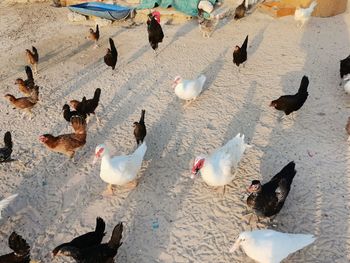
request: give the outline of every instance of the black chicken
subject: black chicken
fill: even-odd
[[[122,244],[121,239],[122,239],[123,225],[124,224],[120,223],[115,226],[111,238],[108,243],[101,244],[91,247],[80,249],[70,246],[64,246],[59,250],[57,255],[63,255],[71,257],[78,263],[109,263],[114,262],[114,258],[117,254],[119,248]]]
[[[148,16],[147,26],[148,36],[149,42],[153,50],[156,51],[158,48],[158,44],[162,42],[164,37],[164,34],[161,26],[157,21],[155,17],[155,16],[150,13]]]
[[[19,235],[15,232],[12,232],[12,233],[9,238],[8,241],[9,246],[14,252],[1,256],[0,257],[0,263],[30,263],[30,247],[27,243],[25,239],[24,239]]]
[[[348,57],[340,61],[340,76],[342,79],[345,75],[350,74],[350,54]]]
[[[244,63],[247,59],[247,49],[248,39],[248,35],[247,35],[244,41],[244,42],[240,48],[238,45],[237,45],[234,50],[233,55],[233,63],[237,65],[239,67],[240,64]]]
[[[135,127],[134,130],[134,135],[138,146],[141,143],[143,143],[143,141],[147,133],[145,124],[144,120],[145,114],[145,110],[142,110],[141,115],[139,122],[134,122],[133,126]]]
[[[287,197],[289,193],[293,179],[296,174],[295,164],[293,161],[288,164],[266,184],[262,185],[259,180],[253,180],[248,190],[251,193],[247,199],[247,205],[252,208],[255,213],[258,217],[271,217],[279,213],[282,208]]]
[[[64,119],[68,122],[70,122],[72,117],[75,116],[79,116],[85,120],[87,116],[87,114],[83,112],[84,113],[81,113],[75,110],[76,111],[71,111],[70,108],[71,107],[67,104],[65,104],[62,109],[63,113],[63,115]]]
[[[96,115],[95,112],[96,109],[99,103],[101,93],[101,89],[99,88],[97,88],[94,93],[94,95],[92,99],[88,99],[88,101],[85,96],[83,98],[81,102],[80,102],[76,100],[71,100],[70,103],[73,108],[80,114],[84,115],[84,114],[88,115],[92,114]]]
[[[236,20],[243,18],[245,16],[246,8],[245,4],[246,0],[243,0],[242,4],[241,4],[235,9],[235,13],[234,18]]]
[[[56,256],[62,247],[69,247],[78,249],[82,249],[94,246],[101,244],[102,240],[105,235],[105,223],[103,219],[97,216],[96,220],[96,224],[95,231],[89,232],[73,239],[73,240],[67,243],[62,244],[56,247],[52,252],[54,256]]]
[[[107,49],[107,52],[105,56],[104,57],[104,61],[106,65],[112,67],[112,70],[114,70],[117,62],[118,54],[117,50],[114,43],[113,39],[109,38],[110,48]]]
[[[12,148],[13,146],[11,134],[9,131],[7,131],[4,136],[4,147],[2,148],[0,148],[0,163],[5,162],[11,160]]]
[[[276,100],[272,101],[269,106],[276,108],[275,109],[282,111],[284,111],[286,115],[288,115],[293,112],[298,110],[302,107],[306,100],[308,96],[308,92],[307,89],[309,84],[309,80],[307,76],[303,76],[298,92],[294,95],[286,95],[282,96]]]

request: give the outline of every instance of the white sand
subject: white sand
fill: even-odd
[[[248,217],[243,217],[247,207],[241,196],[252,179],[268,180],[290,161],[295,160],[297,172],[292,189],[283,209],[277,217],[277,230],[295,233],[314,233],[318,239],[313,245],[293,255],[286,262],[350,262],[350,249],[349,210],[350,206],[348,170],[350,157],[344,128],[349,112],[349,98],[339,86],[339,60],[350,54],[350,12],[329,19],[313,18],[303,30],[298,30],[292,17],[277,20],[258,12],[239,22],[223,20],[210,40],[202,38],[195,21],[175,26],[164,26],[165,38],[157,58],[149,46],[145,24],[128,30],[123,23],[101,28],[100,48],[93,50],[93,43],[84,39],[90,25],[69,24],[66,20],[68,10],[51,8],[48,4],[0,6],[0,81],[1,95],[9,92],[20,95],[14,82],[17,77],[24,77],[24,50],[34,45],[39,49],[40,58],[38,83],[42,88],[40,105],[35,106],[33,120],[21,119],[21,112],[12,109],[4,99],[0,100],[0,137],[9,129],[14,137],[14,157],[25,163],[25,169],[16,162],[0,165],[0,198],[18,192],[18,197],[3,214],[0,230],[0,254],[8,253],[7,238],[13,230],[24,236],[32,247],[32,258],[45,262],[71,262],[64,258],[51,260],[50,251],[57,245],[94,228],[96,216],[101,216],[107,221],[107,241],[115,224],[120,221],[126,222],[123,245],[116,258],[118,262],[196,262],[200,263],[251,262],[241,251],[235,254],[228,254],[229,248],[240,231],[264,227],[264,224],[248,223]],[[118,193],[113,198],[104,198],[100,195],[107,185],[99,178],[99,166],[91,164],[95,146],[105,141],[113,145],[117,154],[132,152],[135,148],[132,123],[138,120],[142,108],[146,109],[147,138],[148,150],[139,186],[130,192],[118,187]],[[69,130],[61,114],[62,105],[71,99],[91,96],[97,87],[102,88],[101,103],[97,111],[103,123],[99,128],[94,119],[89,126],[86,146],[77,154],[78,164],[69,162],[62,168],[57,168],[67,157],[48,151],[38,140],[38,136],[45,133],[59,134]],[[224,144],[239,132],[243,133],[254,147],[247,152],[241,163],[238,177],[230,184],[224,197],[200,180],[193,181],[189,178],[192,160],[196,155],[210,152]],[[296,91],[304,74],[310,77],[309,98],[294,120],[278,121],[280,114],[268,106],[271,100]],[[171,85],[172,78],[179,74],[186,78],[191,78],[201,73],[207,74],[207,88],[199,98],[186,109],[174,94]],[[233,45],[240,44],[249,33],[248,64],[238,73],[232,62]],[[104,64],[102,59],[110,36],[115,40],[119,54],[118,68],[114,72]],[[159,222],[159,229],[153,229],[154,220]]]

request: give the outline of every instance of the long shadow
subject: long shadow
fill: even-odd
[[[209,87],[213,86],[213,84],[217,78],[225,63],[225,56],[228,50],[228,48],[226,48],[223,52],[218,55],[218,57],[205,68],[200,72],[206,76],[206,81],[204,86],[204,90],[202,93],[202,94],[206,93]]]
[[[254,54],[258,49],[264,38],[264,33],[267,27],[267,25],[266,25],[261,29],[259,30],[258,35],[257,33],[251,41],[248,41],[248,56],[253,56]]]

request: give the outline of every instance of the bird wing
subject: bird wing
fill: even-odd
[[[0,201],[0,219],[2,218],[1,215],[2,210],[6,208],[9,204],[10,202],[16,198],[18,194],[13,194],[15,195],[12,195],[4,199],[5,200]]]

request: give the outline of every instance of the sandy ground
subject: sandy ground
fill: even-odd
[[[350,12],[329,19],[313,18],[303,30],[297,29],[292,17],[276,20],[258,12],[238,22],[227,19],[221,22],[210,40],[202,38],[195,21],[176,26],[164,25],[165,38],[157,59],[148,44],[146,26],[142,25],[128,29],[124,23],[101,28],[100,48],[94,49],[92,43],[85,39],[89,25],[73,24],[66,21],[68,10],[51,8],[46,4],[4,6],[0,7],[0,80],[1,95],[9,92],[20,95],[14,84],[16,77],[24,77],[24,49],[35,44],[40,54],[39,75],[36,83],[42,87],[40,104],[34,109],[35,117],[31,120],[12,108],[5,99],[0,100],[0,135],[10,129],[14,138],[14,158],[18,158],[24,165],[14,162],[0,165],[0,198],[17,192],[19,196],[3,214],[0,230],[0,253],[8,253],[7,238],[13,230],[24,236],[32,246],[32,258],[46,262],[72,262],[65,259],[51,259],[50,251],[57,245],[94,228],[95,218],[101,215],[107,222],[107,241],[115,224],[120,221],[125,222],[124,243],[116,258],[116,262],[212,262],[251,262],[241,250],[235,254],[228,254],[229,247],[240,231],[266,227],[263,223],[249,225],[245,216],[246,208],[242,195],[252,179],[268,180],[292,159],[296,162],[297,174],[285,206],[277,217],[277,230],[295,233],[314,233],[318,239],[313,245],[291,256],[284,262],[350,262],[349,165],[350,158],[344,126],[349,114],[349,99],[339,85],[339,60],[349,55]],[[115,154],[130,153],[135,149],[132,124],[139,116],[142,108],[146,109],[147,139],[148,147],[139,185],[133,192],[119,187],[116,195],[110,199],[100,196],[106,185],[99,177],[99,165],[93,166],[92,161],[95,146],[103,142],[113,145]],[[70,130],[61,115],[61,107],[68,100],[92,95],[97,86],[102,89],[101,104],[97,110],[102,122],[99,127],[94,119],[89,125],[87,144],[77,155],[77,164],[70,162],[59,168],[65,157],[48,151],[38,140],[38,136],[45,133],[59,134]],[[208,153],[224,144],[239,132],[244,133],[253,148],[247,151],[241,163],[238,176],[229,186],[225,196],[209,187],[200,179],[193,181],[189,178],[191,163],[196,155]],[[304,74],[310,77],[309,98],[294,120],[278,121],[279,114],[268,106],[270,101],[284,94],[294,94]],[[206,89],[200,97],[188,107],[175,96],[171,87],[172,78],[179,74],[186,78],[191,78],[203,72],[208,78]],[[241,43],[249,33],[248,63],[239,73],[232,63],[232,47]],[[110,35],[114,39],[120,55],[116,72],[106,67],[102,60]]]

